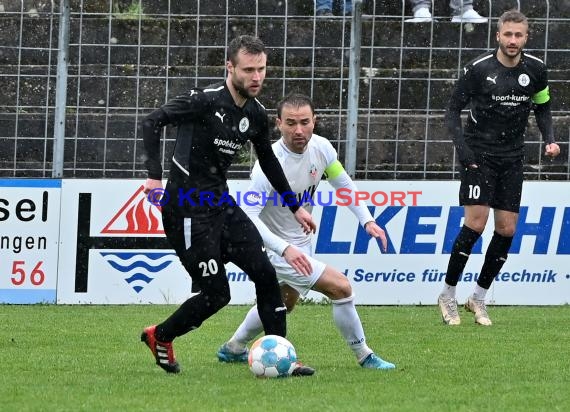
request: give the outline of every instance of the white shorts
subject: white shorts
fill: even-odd
[[[279,284],[287,284],[299,292],[301,296],[306,296],[324,272],[326,264],[312,257],[312,245],[310,244],[304,247],[296,246],[306,254],[312,267],[312,272],[310,276],[305,276],[297,272],[293,267],[289,265],[283,257],[278,255],[269,249],[267,253],[272,264],[275,267]]]

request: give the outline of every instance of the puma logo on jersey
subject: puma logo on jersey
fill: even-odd
[[[498,76],[499,75],[495,75],[495,77],[491,78],[493,77],[487,76],[486,80],[490,81],[491,82],[496,85],[496,79]]]
[[[222,123],[223,123],[223,120],[226,115],[225,112],[223,115],[221,114],[217,111],[216,110],[215,116],[219,118]]]

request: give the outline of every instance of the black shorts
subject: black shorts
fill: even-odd
[[[194,283],[202,289],[213,283],[225,288],[228,284],[224,264],[232,261],[245,272],[256,283],[256,276],[269,272],[274,276],[276,281],[275,272],[267,256],[262,239],[256,227],[242,209],[236,206],[227,208],[218,214],[204,217],[185,217],[180,214],[178,209],[170,204],[162,207],[163,226],[167,237]]]
[[[462,168],[460,173],[461,183],[459,194],[459,202],[461,206],[470,205],[485,205],[497,209],[519,213],[522,188],[524,176],[522,159],[495,159],[483,158],[477,163],[479,167],[475,169],[467,168]]]

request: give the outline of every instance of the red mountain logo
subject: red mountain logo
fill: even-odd
[[[145,235],[163,235],[164,231],[161,223],[160,212],[160,207],[154,205],[148,201],[143,191],[144,187],[142,185],[121,208],[103,229],[101,234],[122,234]]]

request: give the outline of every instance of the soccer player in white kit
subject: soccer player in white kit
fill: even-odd
[[[300,295],[305,296],[311,289],[319,292],[331,299],[334,323],[362,367],[373,369],[394,369],[395,365],[382,359],[367,345],[362,325],[354,303],[354,295],[348,278],[338,270],[312,257],[311,234],[305,234],[288,209],[280,204],[273,188],[257,163],[252,170],[251,182],[243,208],[261,234],[271,262],[276,270],[282,293],[283,300],[289,312],[293,309]],[[282,136],[272,147],[301,206],[311,212],[314,193],[322,177],[326,178],[335,189],[346,188],[355,193],[357,188],[338,160],[336,151],[327,139],[313,133],[316,118],[312,101],[309,97],[301,94],[289,94],[278,105],[276,122]],[[230,340],[222,345],[217,354],[219,360],[225,362],[246,362],[248,354],[247,344],[264,330],[256,306],[253,306]],[[352,203],[348,206],[368,233],[381,241],[384,251],[387,243],[384,231],[379,227],[365,205]]]

